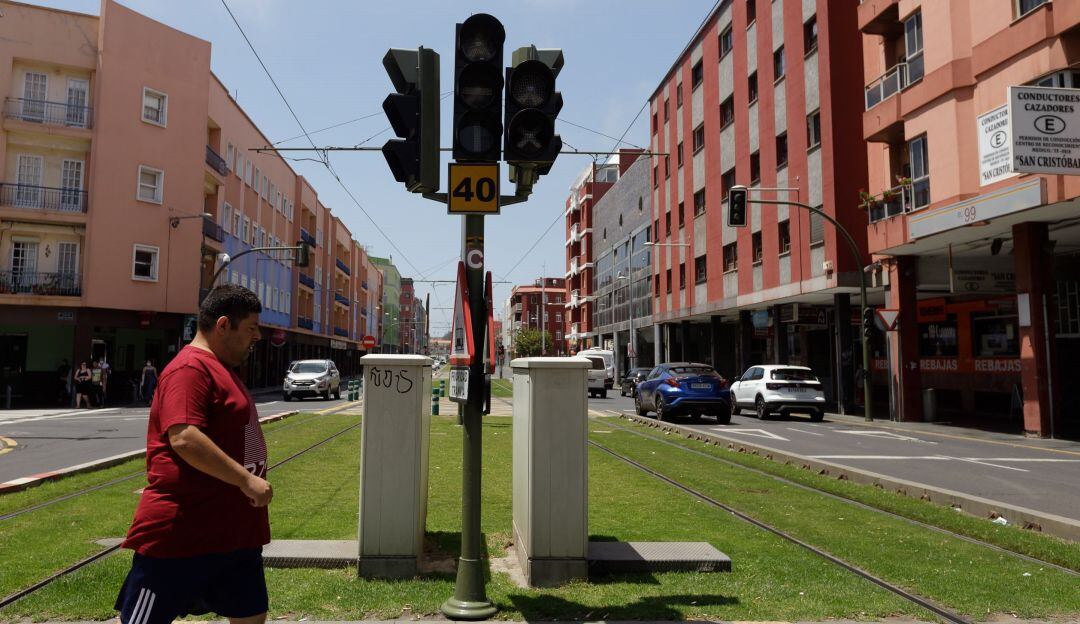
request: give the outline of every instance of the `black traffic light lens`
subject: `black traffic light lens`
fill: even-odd
[[[469,62],[484,62],[492,60],[501,51],[505,38],[505,32],[500,22],[492,16],[485,14],[477,14],[466,20],[461,26],[459,38],[459,47],[461,52]]]
[[[501,133],[501,128],[493,127],[489,119],[485,116],[477,114],[466,116],[458,126],[456,139],[460,148],[469,154],[483,154],[492,149],[497,143]]]
[[[511,147],[521,155],[527,157],[536,157],[545,153],[552,139],[553,133],[553,127],[551,119],[540,111],[533,109],[527,109],[520,112],[511,119],[507,135]]]
[[[502,79],[495,68],[490,65],[480,64],[470,64],[463,69],[458,79],[457,94],[469,108],[476,109],[487,107],[498,95],[502,87]]]
[[[517,105],[526,108],[540,108],[548,102],[554,89],[554,78],[550,69],[540,61],[526,61],[515,67],[509,88],[509,95]]]

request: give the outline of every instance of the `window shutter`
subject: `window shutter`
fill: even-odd
[[[824,242],[824,218],[816,213],[811,213],[810,222],[810,242],[812,245],[822,243]],[[819,210],[822,206],[818,206]]]

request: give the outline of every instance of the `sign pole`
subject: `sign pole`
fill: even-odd
[[[482,620],[491,617],[497,611],[486,595],[483,563],[481,559],[481,482],[482,418],[485,379],[484,360],[487,317],[486,313],[483,252],[484,232],[484,215],[463,214],[462,237],[462,259],[465,264],[472,324],[473,356],[469,366],[468,397],[463,407],[463,462],[461,552],[458,563],[454,596],[446,601],[440,609],[451,619]]]

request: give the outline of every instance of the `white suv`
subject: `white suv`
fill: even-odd
[[[750,367],[740,378],[731,384],[730,389],[733,406],[732,413],[737,414],[743,409],[753,409],[758,419],[765,419],[772,413],[780,413],[785,415],[791,412],[808,413],[812,421],[821,421],[824,415],[825,399],[821,383],[809,368],[800,366],[778,365],[759,365]]]
[[[335,399],[340,399],[340,374],[332,360],[300,360],[291,364],[283,382],[282,392],[284,401],[291,401],[293,397],[319,396],[328,401],[332,392]]]

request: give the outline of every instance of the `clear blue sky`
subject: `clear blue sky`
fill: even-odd
[[[513,49],[527,44],[563,48],[566,63],[557,83],[565,104],[559,117],[618,138],[625,130],[711,8],[714,0],[619,0],[611,3],[580,0],[455,1],[441,0],[226,0],[308,132],[381,111],[381,102],[392,88],[380,61],[388,48],[430,47],[441,54],[441,90],[452,90],[454,24],[477,12],[491,13],[502,21],[507,32],[505,61]],[[312,181],[323,202],[345,221],[356,239],[378,256],[392,255],[403,276],[451,280],[460,250],[460,217],[448,217],[444,206],[408,193],[394,180],[379,152],[334,153],[330,160],[358,201],[401,251],[396,251],[318,163],[294,162],[293,167]],[[121,0],[124,5],[161,22],[212,43],[212,68],[267,136],[275,142],[301,133],[219,0]],[[512,273],[506,274],[564,209],[569,185],[591,161],[588,157],[563,154],[527,203],[504,207],[502,215],[486,219],[486,262],[497,278],[525,284],[542,275],[561,276],[565,270],[563,224],[558,222]],[[354,145],[379,134],[365,145],[379,146],[391,136],[384,116],[379,115],[313,135],[318,145]],[[610,150],[616,142],[563,123],[557,127],[566,144],[582,150]],[[93,14],[99,13],[99,0],[38,0],[40,4]],[[627,142],[647,147],[649,118],[646,110],[625,136]],[[453,285],[438,285],[432,293],[432,307],[452,307]],[[451,310],[432,311],[431,334],[440,335],[448,329]],[[442,145],[449,145],[452,103],[448,97],[442,105]],[[496,285],[496,314],[509,293],[510,284]],[[302,138],[283,145],[302,147],[308,143]],[[421,295],[432,289],[424,284]]]

